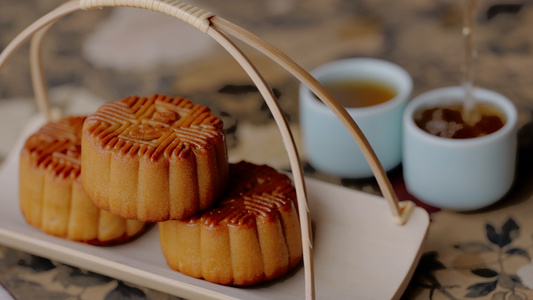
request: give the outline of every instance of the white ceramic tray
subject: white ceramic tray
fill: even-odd
[[[419,259],[429,224],[428,214],[422,208],[416,208],[406,224],[402,226],[393,225],[387,202],[379,197],[308,178],[306,179],[315,240],[314,249],[314,262],[317,299],[398,299],[405,289]],[[97,247],[69,241],[47,235],[28,225],[21,215],[18,204],[18,152],[27,133],[32,132],[43,123],[36,117],[31,123],[0,170],[0,243],[18,249],[92,271],[186,298],[197,299],[303,299],[305,294],[303,266],[274,282],[247,288],[238,288],[222,286],[186,276],[169,269],[160,250],[156,226],[135,241],[124,245],[107,247]]]

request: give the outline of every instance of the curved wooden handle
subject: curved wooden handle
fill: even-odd
[[[414,202],[410,201],[399,202],[392,186],[380,162],[367,139],[357,124],[345,109],[324,86],[311,75],[289,57],[278,49],[246,30],[218,16],[211,17],[212,26],[228,33],[256,49],[284,68],[302,83],[308,87],[333,112],[346,128],[357,143],[370,166],[384,197],[389,202],[393,222],[398,225],[402,225],[406,223],[415,207]]]

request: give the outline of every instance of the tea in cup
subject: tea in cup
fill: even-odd
[[[468,122],[463,120],[461,103],[464,93],[463,86],[436,89],[415,97],[405,108],[403,124],[404,131],[403,144],[403,174],[408,192],[422,201],[432,206],[459,211],[480,209],[496,202],[508,192],[514,182],[517,145],[517,112],[513,103],[501,94],[485,89],[477,88],[472,92],[477,104],[474,119]]]
[[[412,90],[412,79],[406,71],[397,65],[384,60],[368,58],[349,58],[332,62],[321,66],[310,73],[330,91],[339,102],[343,105],[365,135],[386,172],[400,164],[401,158],[402,115],[406,104],[410,97]],[[299,90],[300,122],[305,152],[309,163],[316,169],[325,173],[332,174],[346,178],[362,178],[374,176],[372,171],[361,150],[348,131],[334,113],[311,92],[305,85],[301,85]]]

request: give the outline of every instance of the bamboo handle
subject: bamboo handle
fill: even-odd
[[[40,60],[40,46],[43,35],[49,27],[55,23],[58,19],[75,11],[79,10],[79,2],[75,0],[64,3],[54,10],[39,19],[26,28],[20,33],[4,48],[0,54],[0,72],[13,54],[31,37],[37,32],[42,30],[42,34],[35,35],[30,52],[30,60],[32,65],[31,69],[32,77],[32,83],[34,86],[34,91],[39,111],[49,120],[51,114],[49,106],[45,84],[42,74]]]
[[[40,56],[41,55],[42,41],[46,33],[53,24],[52,23],[45,26],[39,30],[33,35],[30,46],[30,72],[35,99],[39,112],[44,115],[44,116],[47,121],[52,121],[53,118],[49,104],[48,91],[42,68],[42,60]]]
[[[306,299],[315,299],[314,276],[314,271],[312,257],[312,242],[311,219],[308,204],[303,171],[294,139],[287,121],[278,103],[275,99],[274,93],[249,59],[230,40],[216,29],[210,28],[207,33],[212,37],[230,53],[247,73],[258,88],[273,115],[275,121],[281,133],[283,142],[289,157],[290,164],[294,179],[298,202],[298,206],[302,235],[302,241],[305,279],[306,285],[305,289]]]
[[[308,87],[311,91],[317,95],[322,102],[328,106],[333,113],[337,116],[350,133],[357,143],[370,166],[377,181],[384,198],[388,201],[392,215],[393,222],[398,225],[402,225],[406,223],[414,209],[415,205],[412,201],[404,201],[400,203],[385,172],[374,151],[367,139],[357,124],[345,109],[322,84],[289,57],[278,49],[246,30],[218,16],[211,17],[212,26],[228,33],[256,49],[284,68]]]

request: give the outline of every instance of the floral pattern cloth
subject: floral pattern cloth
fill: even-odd
[[[183,299],[174,296],[98,274],[29,254],[8,247],[0,246],[0,283],[11,295],[15,299],[88,299],[121,300],[125,299],[136,300],[176,300]]]
[[[486,298],[494,300],[502,300],[506,299],[519,300],[533,299],[533,264],[531,264],[531,248],[533,244],[533,235],[530,235],[531,243],[527,245],[520,245],[516,243],[523,230],[513,218],[509,218],[499,228],[490,223],[485,223],[485,235],[482,239],[462,242],[452,245],[456,253],[456,262],[449,266],[441,262],[437,251],[426,252],[422,257],[411,284],[411,288],[425,289],[429,290],[428,299],[453,299],[476,298]],[[455,281],[449,276],[442,280],[440,274],[447,272],[453,273],[460,272],[468,278],[466,280],[457,276]]]

